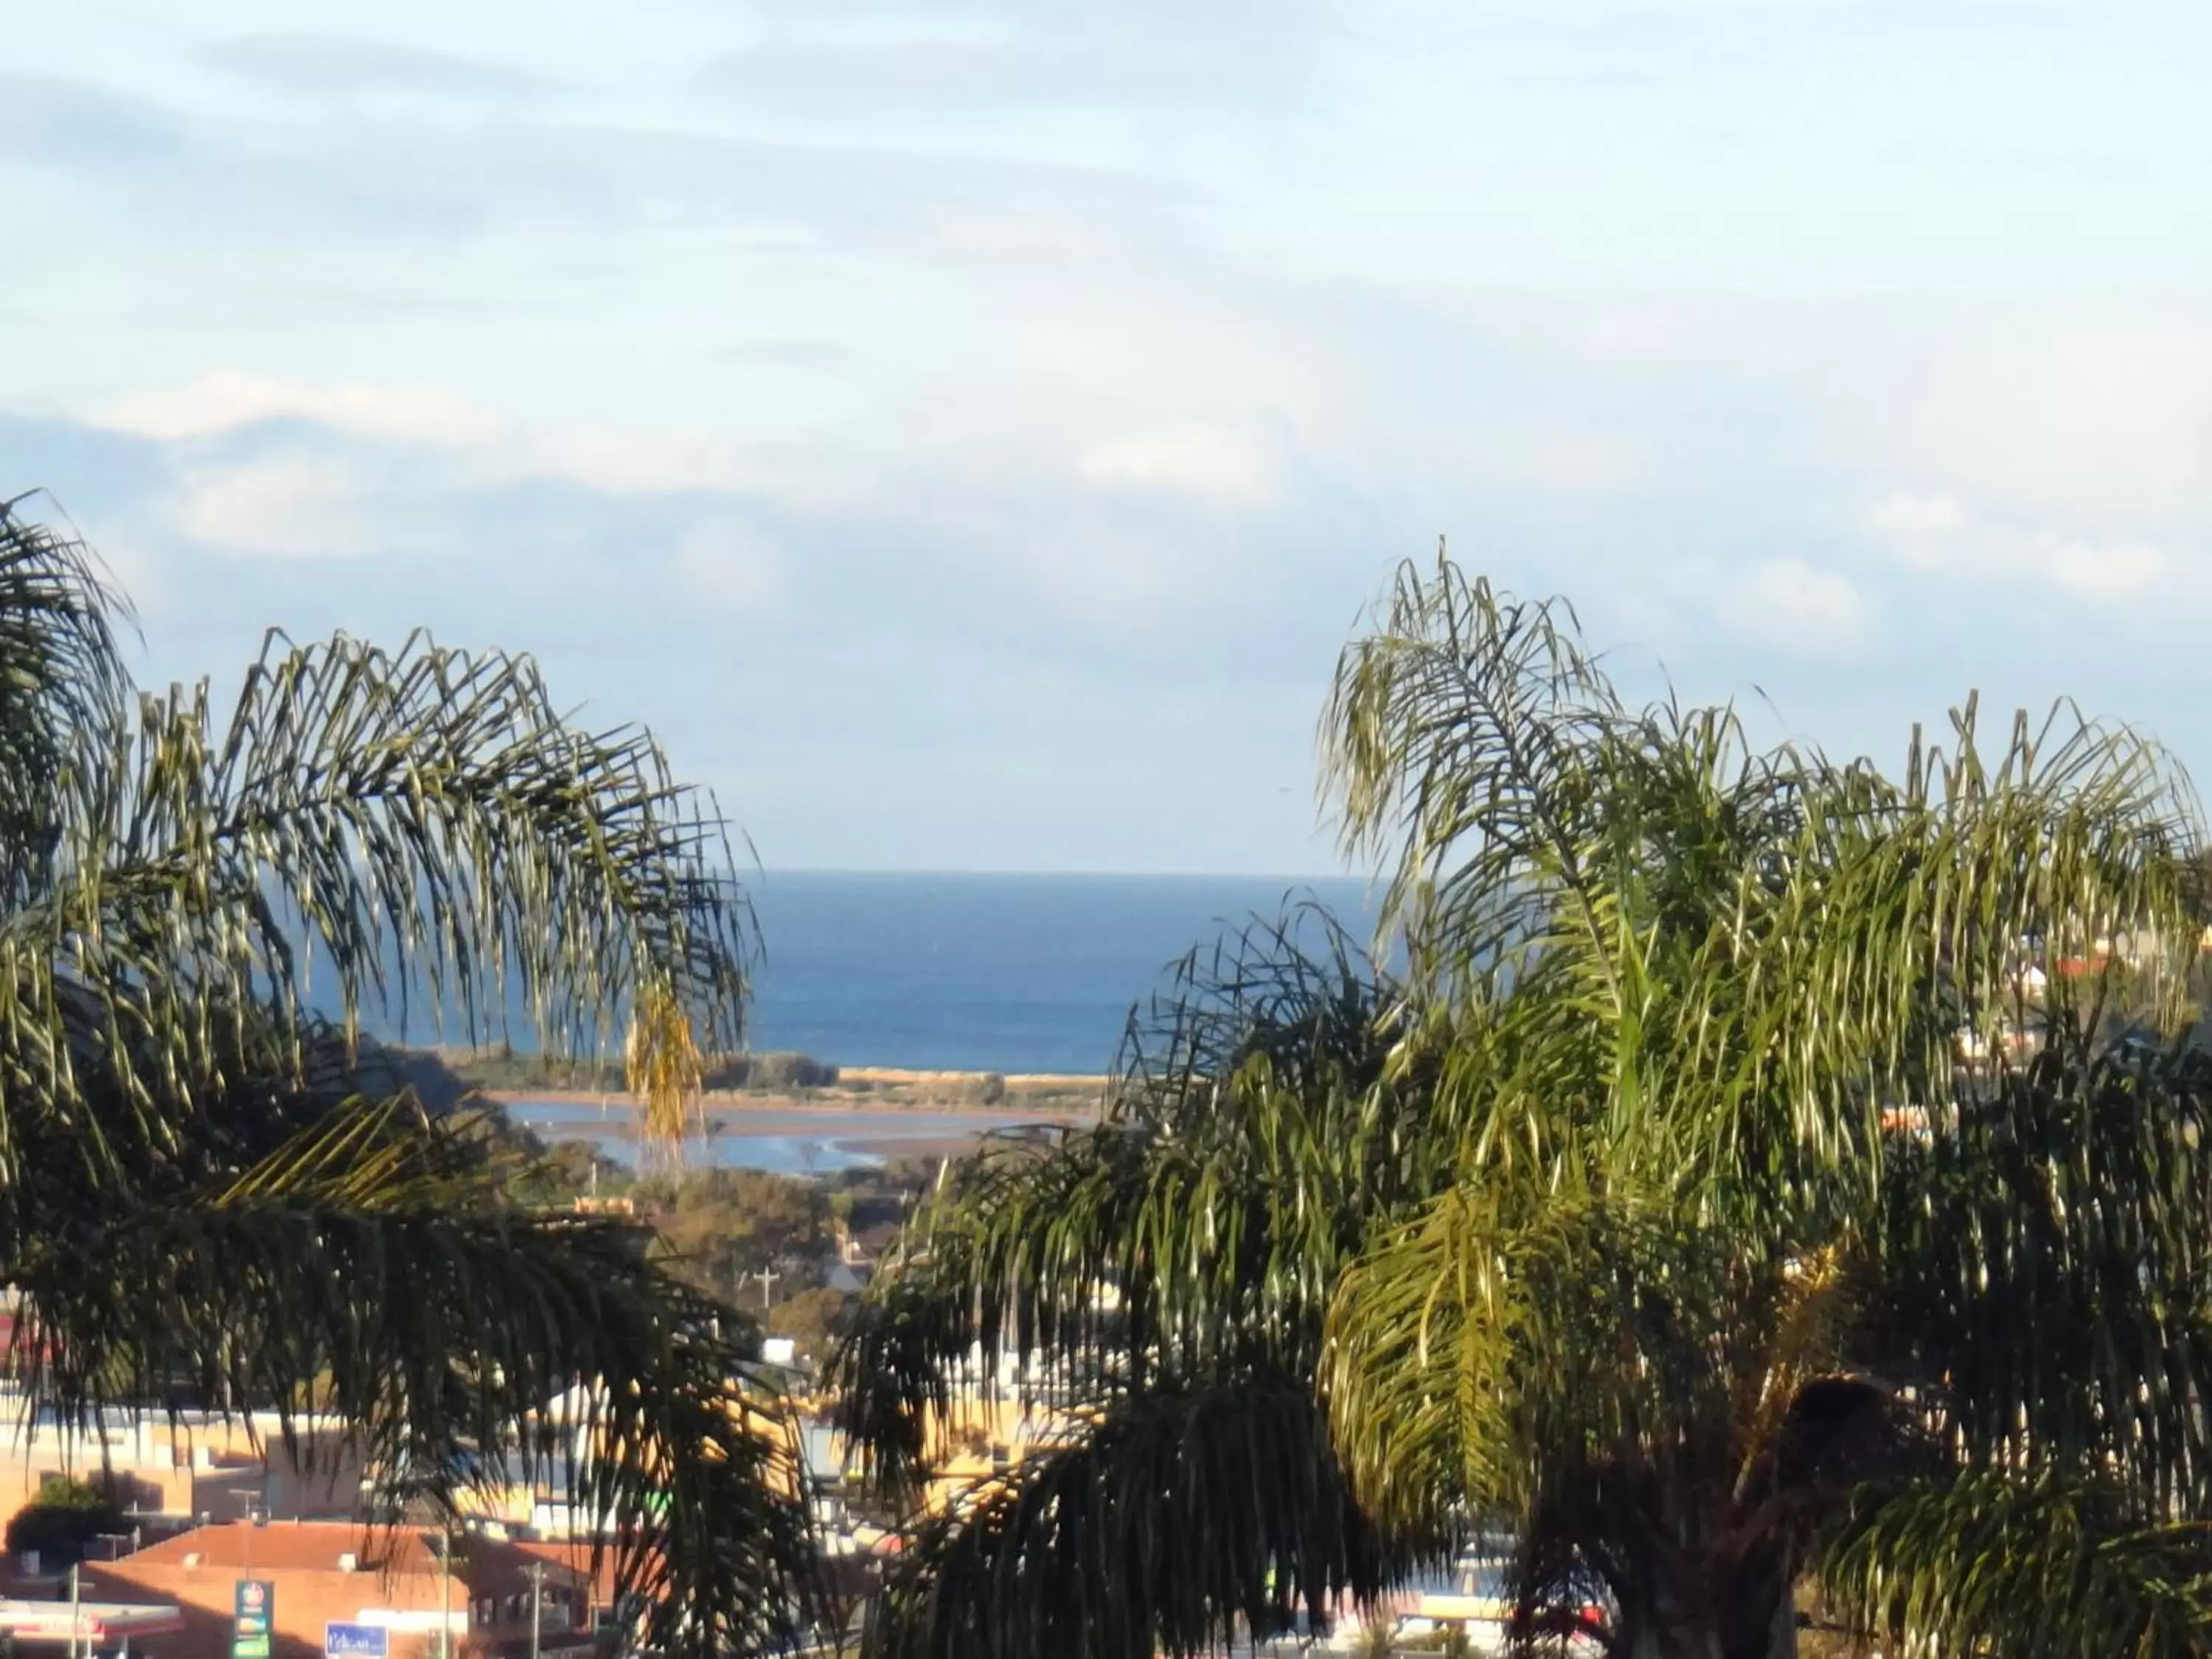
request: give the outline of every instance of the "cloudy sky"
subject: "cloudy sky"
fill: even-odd
[[[1312,724],[1336,649],[1398,559],[1449,545],[1512,587],[1570,594],[1634,689],[1749,699],[1778,730],[1887,757],[1974,685],[2003,705],[2061,694],[2154,728],[2211,776],[2212,120],[2202,97],[2212,9],[2186,0],[667,0],[499,6],[429,0],[75,1],[15,15],[1,82],[0,491],[48,486],[137,597],[149,678],[230,677],[267,625],[525,646],[593,718],[647,720],[778,866],[1320,872],[1333,863],[1313,805]]]

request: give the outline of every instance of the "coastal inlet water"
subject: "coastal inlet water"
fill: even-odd
[[[794,1176],[811,1176],[911,1156],[939,1156],[968,1150],[986,1133],[1022,1127],[1030,1121],[1018,1115],[981,1112],[827,1108],[709,1110],[707,1133],[688,1139],[683,1154],[686,1166],[749,1168]],[[523,1099],[506,1102],[507,1115],[549,1142],[567,1139],[589,1140],[604,1156],[635,1168],[641,1160],[635,1110],[628,1105]]]
[[[798,1050],[840,1065],[1019,1073],[1101,1073],[1111,1066],[1132,1009],[1164,984],[1169,966],[1189,949],[1310,899],[1328,908],[1363,944],[1372,925],[1371,894],[1365,881],[1341,878],[826,873],[774,871],[747,877],[766,951],[756,977],[751,1046],[759,1051]]]

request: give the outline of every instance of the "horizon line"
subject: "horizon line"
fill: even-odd
[[[778,876],[828,876],[878,878],[915,877],[1000,878],[1142,880],[1225,880],[1300,883],[1348,881],[1373,883],[1385,878],[1378,875],[1349,872],[1290,873],[1267,872],[1206,871],[1137,871],[1013,868],[1010,869],[961,868],[941,866],[769,866],[756,865],[742,874],[771,878]]]

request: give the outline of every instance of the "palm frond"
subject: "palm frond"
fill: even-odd
[[[1216,1651],[1235,1636],[1264,1637],[1291,1631],[1301,1616],[1317,1629],[1351,1603],[1370,1601],[1407,1569],[1408,1557],[1389,1549],[1352,1501],[1337,1471],[1309,1389],[1291,1379],[1153,1389],[1113,1404],[1066,1443],[1039,1450],[921,1530],[903,1553],[872,1614],[865,1652],[872,1659],[1014,1659],[1045,1652],[1079,1659],[1146,1659]]]
[[[2149,1519],[2124,1487],[2100,1480],[1987,1472],[1904,1488],[1870,1487],[1845,1511],[1823,1544],[1818,1577],[1831,1608],[1860,1632],[1900,1656],[2036,1656],[2038,1659],[2186,1659],[2212,1652],[2212,1523]]]
[[[556,1048],[598,1046],[641,1015],[732,1048],[739,1042],[752,922],[717,820],[696,796],[670,781],[659,749],[642,731],[589,733],[562,718],[528,659],[450,652],[417,636],[393,655],[347,639],[300,648],[273,636],[227,722],[217,722],[206,688],[143,700],[135,725],[93,737],[105,753],[87,764],[98,786],[64,836],[51,889],[0,928],[0,1055],[36,1079],[27,1091],[66,1110],[91,1073],[107,1074],[154,1121],[245,1065],[208,1011],[221,1006],[298,1036],[316,996],[352,1031],[365,1009],[405,1015],[415,988],[470,1024],[505,1024],[512,984],[541,1041]]]
[[[2202,1405],[2212,1390],[2212,1317],[2204,1300],[2212,1236],[2212,1065],[2190,1051],[2133,1059],[2100,1046],[2056,1045],[1982,1095],[1962,1102],[1941,1132],[1897,1154],[1881,1218],[1881,1364],[1918,1387],[1937,1421],[1979,1461],[2114,1474],[2136,1483],[2164,1511],[2201,1513],[2212,1499],[2212,1450]]]
[[[1321,917],[1303,916],[1320,944],[1302,950],[1289,924],[1254,928],[1185,962],[1149,1024],[1137,1023],[1101,1124],[1089,1129],[996,1139],[958,1170],[946,1199],[925,1209],[908,1230],[907,1259],[878,1279],[835,1366],[845,1426],[886,1480],[909,1478],[920,1450],[915,1414],[941,1401],[951,1376],[991,1389],[1003,1365],[1081,1391],[1141,1386],[1150,1376],[1231,1376],[1258,1362],[1293,1373],[1310,1370],[1335,1270],[1376,1217],[1428,1190],[1443,1164],[1427,1140],[1419,1066],[1396,1050],[1387,983]]]
[[[1473,1518],[1514,1531],[1518,1630],[1528,1637],[1602,1603],[1614,1651],[1762,1652],[1787,1634],[1795,1577],[1850,1494],[1868,1572],[1893,1545],[1912,1559],[1910,1501],[1878,1511],[1867,1494],[1968,1470],[2008,1485],[1989,1512],[2081,1584],[2150,1651],[2191,1651],[2195,1546],[2165,1523],[2206,1503],[2208,1164],[2200,1060],[2112,1058],[2118,1028],[2176,1032],[2203,921],[2200,816],[2185,775],[2156,744],[2063,705],[1991,738],[1970,697],[1940,750],[1915,737],[1901,774],[1796,744],[1758,749],[1731,707],[1624,706],[1564,602],[1522,602],[1443,562],[1402,570],[1371,631],[1343,655],[1322,732],[1326,781],[1348,851],[1381,858],[1391,878],[1382,937],[1407,949],[1403,981],[1306,959],[1281,936],[1180,986],[1094,1130],[994,1149],[930,1215],[854,1340],[848,1424],[890,1471],[921,1474],[921,1421],[965,1385],[988,1390],[1009,1358],[1110,1413],[1264,1376],[1310,1386],[1355,1508],[1386,1537],[1427,1537]],[[1109,1534],[1062,1528],[1115,1473],[1074,1448],[929,1534],[895,1629],[1000,1652],[1091,1604],[1075,1557]],[[1992,1606],[1975,1588],[1911,1607],[1912,1640],[1966,1642]],[[2067,1525],[2105,1552],[2068,1555]],[[2007,1046],[2034,1024],[2038,1056]]]
[[[87,786],[76,742],[81,732],[110,730],[119,719],[130,692],[130,679],[118,649],[110,618],[125,611],[82,540],[22,516],[23,496],[0,503],[0,905],[11,911],[29,901],[46,884],[69,800]]]
[[[1582,645],[1577,620],[1564,601],[1522,601],[1467,576],[1440,554],[1432,574],[1406,563],[1370,632],[1342,655],[1320,727],[1324,793],[1337,805],[1345,849],[1355,856],[1398,846],[1382,921],[1407,926],[1418,941],[1443,949],[1455,969],[1484,968],[1540,932],[1555,904],[1584,902],[1592,875],[1583,860],[1601,775],[1598,761],[1622,708],[1597,661]]]
[[[667,1143],[680,1139],[690,1126],[689,1115],[696,1109],[703,1084],[703,1063],[696,1038],[690,1012],[665,981],[655,976],[633,999],[630,1027],[626,1046],[625,1066],[627,1087],[641,1103],[645,1131]]]
[[[60,1217],[15,1263],[14,1279],[50,1360],[39,1392],[72,1419],[94,1419],[179,1376],[226,1410],[272,1409],[293,1437],[306,1401],[343,1419],[372,1474],[385,1519],[425,1503],[450,1516],[462,1494],[500,1483],[512,1468],[562,1490],[605,1528],[623,1583],[653,1608],[653,1641],[675,1652],[759,1651],[794,1641],[820,1607],[795,1448],[781,1401],[753,1382],[739,1316],[686,1290],[651,1259],[635,1230],[600,1218],[519,1212],[497,1203],[474,1147],[404,1102],[360,1103],[327,1115],[221,1186]]]

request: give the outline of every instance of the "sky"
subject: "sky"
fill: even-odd
[[[633,0],[627,5],[209,0],[191,7],[77,0],[15,16],[0,89],[0,211],[11,233],[0,299],[0,495],[45,486],[137,600],[145,679],[234,682],[267,627],[527,648],[586,720],[647,722],[774,867],[1323,873],[1340,866],[1315,797],[1314,726],[1337,653],[1402,559],[1452,556],[1518,592],[1566,594],[1632,695],[1741,699],[1765,731],[1890,760],[1972,689],[2002,708],[2059,696],[2149,728],[2212,777],[2212,217],[2211,7],[2123,0]]]

